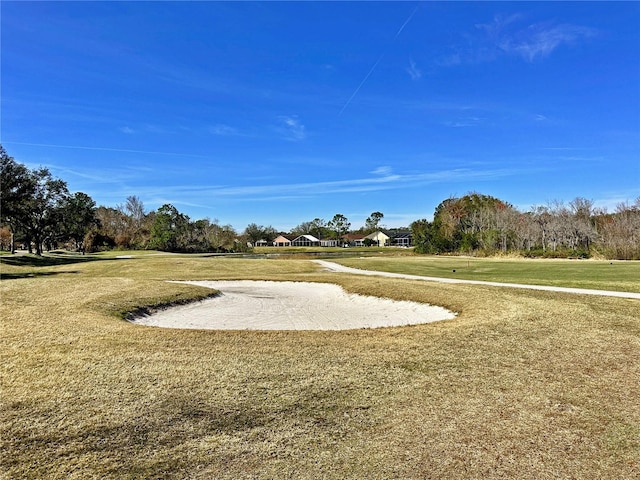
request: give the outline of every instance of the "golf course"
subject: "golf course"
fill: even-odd
[[[633,479],[640,475],[640,301],[633,299],[368,276],[330,272],[308,259],[251,259],[123,252],[96,255],[2,256],[0,289],[2,318],[1,435],[0,478],[259,478],[448,478],[604,478]],[[133,312],[142,313],[211,296],[212,289],[167,280],[258,280],[329,283],[341,286],[348,293],[438,305],[456,313],[456,319],[411,326],[333,331],[277,331],[170,329],[137,325],[126,320]],[[429,275],[459,274],[479,279],[640,292],[640,264],[632,262],[497,260],[408,256],[367,259],[343,259],[338,262],[379,270]]]

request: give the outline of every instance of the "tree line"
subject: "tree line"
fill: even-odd
[[[146,211],[143,203],[137,196],[129,196],[125,203],[114,207],[98,206],[90,196],[80,192],[71,194],[65,181],[53,177],[47,168],[30,169],[14,160],[0,144],[1,171],[0,249],[12,251],[16,243],[41,256],[44,249],[50,250],[59,246],[89,252],[110,249],[151,249],[164,251],[194,253],[199,252],[246,252],[261,241],[270,244],[279,235],[284,233],[293,236],[308,234],[321,238],[332,238],[339,242],[350,232],[351,224],[343,214],[338,213],[329,221],[318,218],[295,227],[289,232],[280,232],[271,226],[249,224],[241,234],[230,225],[220,225],[217,220],[203,219],[193,221],[171,204],[166,204],[154,211]],[[384,215],[380,212],[373,212],[359,232],[370,233],[377,228]]]
[[[360,229],[352,230],[350,221],[339,212],[329,221],[319,218],[301,223],[288,232],[280,232],[273,227],[250,223],[241,234],[230,225],[220,225],[217,220],[203,219],[194,221],[170,204],[166,204],[154,211],[146,211],[143,202],[136,196],[128,196],[125,203],[114,207],[98,206],[90,196],[81,192],[71,194],[65,181],[53,177],[47,168],[30,169],[14,160],[0,144],[0,249],[12,250],[17,242],[36,254],[61,246],[85,252],[109,249],[152,249],[176,252],[245,252],[262,240],[269,244],[282,233],[294,236],[310,234],[318,238],[330,238],[340,241],[349,233],[368,234],[382,228],[383,213],[376,211],[371,214]],[[533,257],[588,257],[595,254],[614,259],[640,259],[640,197],[633,203],[620,203],[613,214],[594,207],[593,201],[578,197],[567,204],[557,201],[522,212],[503,200],[477,193],[471,193],[460,198],[447,198],[436,207],[432,222],[421,218],[410,225],[415,251],[419,253],[458,253],[488,255],[511,252]]]
[[[2,205],[0,211],[0,223],[3,227],[2,236],[3,243],[7,243],[7,235],[10,235],[9,248],[12,252],[15,240],[13,236],[17,234],[20,241],[28,246],[30,253],[35,247],[35,253],[40,254],[45,246],[50,249],[62,240],[73,242],[78,249],[83,241],[86,231],[94,221],[95,202],[87,195],[81,192],[70,194],[66,182],[53,177],[48,169],[42,168],[32,170],[14,161],[0,144],[0,184]]]
[[[0,249],[13,251],[15,244],[24,245],[30,253],[41,255],[44,249],[49,250],[62,246],[84,252],[116,248],[125,249],[152,249],[181,252],[220,252],[247,251],[246,244],[239,239],[236,231],[229,225],[222,225],[208,219],[193,221],[170,204],[163,205],[156,211],[147,212],[142,202],[136,195],[128,197],[125,204],[114,207],[98,206],[90,196],[82,192],[70,193],[66,182],[53,176],[47,168],[30,169],[14,160],[0,144]]]
[[[440,203],[435,210],[432,222],[423,219],[412,222],[411,227],[415,251],[419,253],[457,253],[491,255],[512,252],[531,257],[573,257],[586,258],[595,254],[612,259],[640,259],[640,196],[632,203],[620,203],[613,214],[595,207],[592,201],[578,197],[566,204],[560,201],[534,206],[530,210],[522,212],[500,199],[477,193],[471,193],[460,198],[449,198]]]

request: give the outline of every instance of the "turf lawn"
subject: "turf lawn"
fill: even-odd
[[[108,257],[0,258],[0,367],[0,478],[132,479],[136,478],[199,479],[431,479],[496,478],[541,479],[639,479],[640,475],[640,301],[472,285],[456,285],[327,273],[309,260],[259,260],[149,255],[126,259]],[[439,304],[459,313],[455,320],[410,327],[332,332],[183,331],[136,326],[123,320],[121,315],[138,307],[185,301],[212,293],[200,287],[168,283],[167,279],[266,279],[338,283],[351,292]],[[511,272],[521,267],[492,266],[491,280],[515,281]],[[616,263],[610,269],[623,270],[627,264]]]
[[[531,259],[509,258],[504,259],[439,256],[416,256],[404,257],[383,256],[379,257],[344,258],[331,260],[349,267],[415,275],[511,283],[556,286],[634,292],[640,292],[640,262],[636,261],[545,259]]]

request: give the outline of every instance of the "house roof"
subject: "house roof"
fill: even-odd
[[[290,236],[286,236],[281,234],[282,235],[278,235],[274,240],[274,242],[280,241],[280,242],[284,241],[291,242],[291,240]]]
[[[321,241],[317,238],[313,236],[308,234],[304,234],[297,237],[293,240],[291,241],[293,242],[301,238],[306,238],[308,241],[313,242],[317,242]]]
[[[347,239],[348,240],[361,240],[365,238],[365,236],[361,234],[348,234],[343,237]]]
[[[391,237],[384,232],[379,230],[370,234],[363,238],[372,239],[376,238],[381,235],[386,237],[389,238]]]
[[[399,238],[411,238],[412,236],[410,232],[396,232],[398,233],[394,233],[393,236],[394,239]]]

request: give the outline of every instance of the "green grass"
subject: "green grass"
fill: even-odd
[[[558,260],[542,260],[453,257],[425,256],[409,256],[407,257],[357,258],[339,259],[334,261],[343,265],[363,269],[426,276],[524,284],[544,285],[632,292],[640,292],[640,261]]]
[[[261,254],[302,254],[306,253],[327,254],[362,255],[375,255],[398,256],[413,255],[413,250],[394,247],[366,247],[350,247],[346,248],[342,247],[254,247],[253,252]]]
[[[640,475],[640,302],[634,300],[333,274],[306,260],[259,260],[150,255],[136,258],[41,265],[0,263],[3,278],[0,284],[0,479],[136,479],[140,478],[189,479],[330,479],[597,478],[635,479]],[[141,306],[184,301],[209,295],[210,290],[188,285],[167,283],[166,279],[241,279],[245,278],[339,283],[350,292],[439,304],[458,312],[456,320],[411,327],[333,332],[184,331],[135,326],[121,319],[122,313]]]

